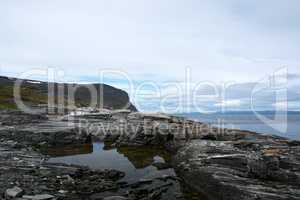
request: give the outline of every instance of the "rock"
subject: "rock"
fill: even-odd
[[[72,184],[70,185],[75,184],[75,182],[73,178],[69,175],[65,175],[60,178],[64,179],[62,180],[62,184],[68,185]]]
[[[121,119],[127,118],[128,115],[132,112],[131,110],[123,109],[121,110],[116,110],[112,111],[112,119],[120,120]]]
[[[14,198],[22,196],[22,195],[24,192],[21,188],[14,186],[16,187],[11,188],[6,190],[5,195],[6,197],[10,198]]]
[[[74,126],[70,126],[68,122],[52,121],[45,121],[32,125],[33,124],[28,124],[20,126],[16,126],[12,129],[8,129],[8,128],[0,130],[0,135],[7,140],[13,140],[20,143],[27,145],[31,145],[37,147],[57,146],[74,145],[86,144],[91,142],[91,137],[88,133],[86,129]]]
[[[174,160],[175,168],[178,175],[190,186],[194,189],[205,194],[211,199],[234,200],[248,200],[252,199],[269,200],[293,200],[300,199],[300,164],[300,146],[289,147],[287,141],[257,139],[256,141],[247,141],[243,140],[235,141],[209,141],[197,140],[189,142],[186,146],[179,150]]]
[[[69,192],[68,191],[62,190],[57,191],[61,194],[65,194]]]
[[[125,175],[125,173],[119,171],[113,170],[109,170],[106,175],[109,179],[116,180],[117,180],[124,177]]]
[[[103,200],[127,200],[127,198],[120,196],[112,196],[108,197],[104,197]]]
[[[170,120],[171,118],[171,117],[163,113],[139,113],[142,118],[147,119],[153,119],[166,120]]]
[[[167,163],[158,162],[156,162],[151,165],[155,167],[159,170],[163,170],[168,169],[173,167],[169,164]]]
[[[148,179],[140,179],[139,182],[141,184],[151,184],[153,181],[154,180]]]
[[[21,198],[25,199],[34,200],[49,200],[55,198],[54,196],[47,194],[39,194],[41,195],[36,195],[32,196],[28,195],[25,195]]]
[[[0,110],[0,120],[2,124],[2,125],[9,126],[14,126],[16,125],[38,123],[45,121],[49,118],[46,117],[46,115],[32,114],[25,113],[20,111],[12,110]]]
[[[169,159],[163,159],[168,163],[174,163],[176,171],[180,178],[174,177],[163,177],[159,179],[154,178],[152,184],[147,180],[142,180],[132,184],[120,183],[120,179],[124,177],[124,173],[113,170],[95,171],[82,167],[47,163],[42,155],[36,152],[32,148],[52,146],[61,146],[73,144],[85,144],[91,140],[90,132],[72,126],[68,127],[69,123],[64,121],[42,119],[31,119],[25,122],[25,117],[21,117],[17,124],[10,122],[14,116],[5,119],[12,127],[0,126],[0,186],[7,185],[21,185],[26,194],[41,194],[46,193],[57,194],[57,198],[51,195],[22,196],[33,200],[58,198],[75,199],[105,193],[106,200],[123,200],[127,198],[118,195],[124,195],[125,190],[129,190],[127,199],[157,199],[167,189],[160,185],[153,189],[147,186],[152,186],[158,182],[166,182],[170,179],[171,183],[180,180],[190,186],[196,191],[203,192],[213,199],[232,200],[293,200],[300,199],[300,141],[289,141],[283,138],[272,136],[260,135],[249,131],[227,130],[212,127],[208,125],[162,114],[153,114],[131,113],[127,111],[114,113],[117,119],[125,118],[121,120],[114,120],[110,117],[104,119],[93,114],[89,116],[82,116],[87,118],[89,124],[102,124],[106,127],[112,127],[107,138],[118,146],[145,146],[158,147],[162,149],[166,148],[176,155],[173,162]],[[169,169],[169,165],[160,160],[153,161],[153,155],[150,159],[144,159],[147,166],[152,165],[160,169]],[[194,126],[202,126],[206,128],[196,133]],[[0,187],[0,194],[6,194],[5,188]],[[126,123],[128,130],[119,128]],[[124,130],[130,133],[122,135]],[[79,116],[76,120],[82,120]],[[95,139],[99,135],[93,135]],[[33,120],[36,123],[29,123]],[[132,160],[128,155],[128,160]]]

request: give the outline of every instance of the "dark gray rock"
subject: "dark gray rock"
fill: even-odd
[[[111,197],[106,197],[102,199],[104,200],[127,200],[127,198],[120,196],[109,196]]]
[[[154,179],[152,184],[139,182],[131,184],[117,184],[119,180],[124,177],[124,173],[112,170],[102,171],[92,171],[83,167],[45,163],[45,158],[37,152],[33,151],[31,147],[40,148],[51,146],[60,146],[91,143],[91,133],[94,138],[103,138],[107,141],[113,142],[113,147],[128,146],[147,146],[165,148],[174,153],[174,166],[178,174],[183,181],[195,190],[205,193],[210,199],[235,200],[289,200],[300,199],[300,157],[300,142],[292,141],[279,137],[263,135],[247,131],[220,129],[201,123],[162,114],[144,114],[127,112],[125,118],[122,114],[107,118],[89,117],[75,117],[74,121],[69,122],[56,119],[41,119],[37,118],[35,123],[21,121],[19,125],[8,125],[0,127],[0,169],[5,173],[0,173],[0,193],[5,196],[6,189],[20,184],[26,195],[49,194],[59,198],[70,198],[89,197],[94,194],[112,191],[119,191],[113,195],[110,193],[100,198],[117,195],[126,196],[118,190],[121,189],[130,188],[130,192],[126,193],[129,200],[142,199],[159,199],[172,183],[167,183],[166,187],[159,186],[152,188],[143,186],[156,184],[159,179]],[[93,127],[84,126],[80,128],[77,124],[84,118],[87,125],[101,125],[109,129],[105,132],[101,130],[93,132]],[[166,169],[171,166],[163,163],[153,163],[153,159],[149,159],[146,164],[155,166],[159,169]],[[175,178],[164,178],[159,181],[179,181]]]
[[[173,167],[170,165],[171,164],[160,162],[155,162],[151,165],[157,168],[159,170],[163,170],[168,169]]]
[[[48,118],[47,119],[46,115],[34,114],[30,114],[19,111],[13,110],[0,110],[0,121],[2,126],[17,126],[27,124],[34,124],[43,122],[47,120]]]
[[[204,193],[212,199],[235,200],[252,200],[256,199],[275,200],[284,199],[288,200],[300,198],[300,146],[295,146],[291,148],[288,141],[273,140],[241,141],[210,141],[196,140],[189,143],[179,151],[174,160],[178,175],[185,180],[185,182],[195,189]]]
[[[36,124],[28,124],[10,127],[10,126],[1,127],[0,130],[1,138],[7,140],[13,140],[20,143],[28,145],[39,146],[45,147],[46,146],[54,146],[73,145],[80,144],[91,143],[91,136],[86,129],[78,127],[74,125],[70,125],[68,122],[64,122],[47,120]]]

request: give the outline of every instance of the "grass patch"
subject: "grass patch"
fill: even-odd
[[[43,94],[39,92],[36,88],[26,87],[21,87],[21,98],[24,102],[32,105],[45,104],[47,103],[47,94]],[[0,109],[17,109],[17,105],[15,104],[14,97],[14,89],[12,85],[0,85]]]

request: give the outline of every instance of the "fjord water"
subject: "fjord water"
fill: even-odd
[[[208,114],[200,113],[191,113],[179,114],[177,115],[182,116],[198,121],[211,124],[220,127],[237,129],[253,131],[256,132],[266,134],[276,135],[296,140],[300,140],[300,112],[287,112],[287,120],[284,120],[284,113],[277,113],[270,111],[265,111],[263,112],[259,112],[259,117],[258,115],[253,112],[229,112]],[[268,119],[272,120],[271,123],[267,123],[259,118],[260,115]],[[277,117],[282,120],[275,120],[275,117]],[[286,125],[287,129],[285,131],[284,128]],[[275,128],[279,126],[279,129]]]

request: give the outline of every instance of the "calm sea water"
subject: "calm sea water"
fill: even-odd
[[[300,112],[289,112],[288,111],[286,121],[283,113],[265,112],[260,112],[259,116],[252,112],[227,112],[223,113],[219,113],[209,114],[197,113],[177,114],[185,117],[195,120],[211,124],[216,126],[228,128],[233,128],[237,129],[253,131],[265,134],[277,135],[285,137],[292,139],[300,140]],[[265,117],[263,121],[258,117]],[[265,119],[271,120],[267,122]]]

